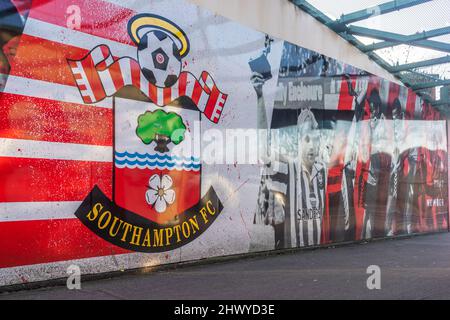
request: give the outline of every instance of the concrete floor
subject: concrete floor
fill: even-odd
[[[450,232],[398,240],[379,241],[366,244],[356,244],[335,248],[296,252],[296,253],[244,259],[207,265],[191,266],[175,270],[162,271],[137,275],[127,275],[110,279],[82,282],[82,290],[69,290],[64,287],[57,287],[0,294],[0,299],[165,299],[183,300],[188,299],[341,299],[450,299]],[[369,276],[366,272],[369,265],[378,265],[381,269],[381,290],[367,290],[366,281]]]

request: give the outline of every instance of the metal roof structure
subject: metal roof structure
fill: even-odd
[[[439,98],[430,93],[430,89],[435,88],[438,97],[440,87],[450,85],[450,0],[400,0],[384,2],[377,0],[340,1],[320,0],[290,0],[298,7],[337,33],[390,73],[425,99],[441,110],[449,104],[448,96]]]

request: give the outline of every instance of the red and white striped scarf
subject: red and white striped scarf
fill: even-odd
[[[167,105],[178,98],[184,96],[189,97],[201,112],[210,120],[215,123],[218,123],[227,99],[227,94],[222,93],[217,87],[212,77],[207,71],[203,71],[199,79],[189,72],[181,72],[178,80],[172,87],[161,88],[151,83],[145,78],[137,61],[129,57],[124,57],[116,60],[112,55],[108,46],[104,45],[100,45],[91,50],[88,55],[80,60],[68,60],[70,66],[76,82],[82,96],[84,103],[88,104],[100,101],[107,97],[111,97],[124,86],[131,85],[137,88],[158,106],[163,106]]]

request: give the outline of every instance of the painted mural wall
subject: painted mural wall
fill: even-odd
[[[0,21],[0,29],[9,30],[1,61],[0,134],[0,286],[66,277],[68,265],[78,265],[84,274],[114,271],[260,251],[312,246],[417,233],[448,231],[447,126],[438,113],[407,88],[321,54],[251,29],[183,0],[135,1],[128,5],[113,0],[67,1],[34,0],[24,3],[8,22]],[[0,3],[6,6],[14,4],[8,0]]]

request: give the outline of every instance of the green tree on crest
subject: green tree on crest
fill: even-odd
[[[172,141],[176,146],[183,141],[186,128],[180,116],[173,112],[166,112],[159,109],[153,112],[148,111],[138,117],[138,125],[136,131],[137,136],[141,139],[143,143],[148,145],[155,141],[156,143],[155,151],[162,153],[168,152],[169,150],[167,146]]]

